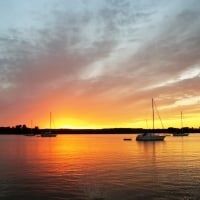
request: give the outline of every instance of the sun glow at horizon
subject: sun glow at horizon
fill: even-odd
[[[113,128],[137,128],[152,129],[153,125],[152,124],[152,119],[144,120],[132,119],[124,121],[120,121],[117,125],[111,121],[109,122],[99,122],[98,124],[98,120],[95,120],[95,122],[91,122],[89,119],[87,122],[87,119],[83,120],[75,119],[69,119],[59,118],[54,121],[52,128],[67,129],[92,129]],[[178,115],[177,117],[164,119],[162,122],[158,119],[155,120],[154,125],[155,129],[158,128],[167,128],[172,127],[177,128],[181,128],[181,123],[180,118]],[[183,121],[183,127],[198,128],[200,127],[199,124],[199,115],[197,114],[192,116],[188,115],[187,117],[185,114]],[[39,128],[49,128],[49,127],[48,123],[41,123],[41,127]]]

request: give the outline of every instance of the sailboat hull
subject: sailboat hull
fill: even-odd
[[[173,133],[173,136],[188,136],[190,134],[188,133]]]
[[[161,135],[157,135],[151,134],[145,133],[147,134],[142,134],[137,136],[136,139],[136,141],[163,141],[165,137],[163,134],[163,136]]]
[[[45,133],[41,134],[41,137],[56,137],[57,135],[52,133],[48,134],[50,133]]]

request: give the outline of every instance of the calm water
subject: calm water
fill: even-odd
[[[135,142],[136,135],[129,135],[126,137],[132,137],[133,141],[123,141],[124,135],[59,135],[55,138],[48,138],[7,135],[0,136],[0,199],[5,200],[12,200],[25,199],[34,200],[38,199],[59,200],[136,200],[141,200],[146,199],[151,200],[166,200],[170,199],[179,200],[195,200],[200,199],[200,134],[191,134],[187,137],[179,137],[167,136],[164,142]]]

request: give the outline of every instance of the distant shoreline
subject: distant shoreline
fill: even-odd
[[[152,129],[134,128],[104,128],[100,129],[52,129],[50,130],[54,133],[61,134],[136,134],[146,132],[152,132]],[[49,130],[50,129],[40,129],[36,127],[32,129],[25,126],[16,126],[16,127],[9,128],[11,127],[0,127],[0,134],[2,135],[9,134],[18,135],[22,135],[31,133],[37,135]],[[163,129],[154,129],[153,132],[158,133],[172,133],[180,131],[182,131],[190,133],[200,133],[200,128],[193,128],[185,127],[181,129],[177,128],[169,127],[171,128]]]

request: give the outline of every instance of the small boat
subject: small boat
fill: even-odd
[[[33,133],[26,133],[28,134],[24,134],[24,136],[35,136],[35,134]]]
[[[167,135],[163,135],[155,134],[154,131],[154,101],[152,97],[152,107],[153,123],[153,128],[152,132],[149,133],[147,132],[140,134],[136,137],[136,141],[163,141],[166,136]]]
[[[174,135],[172,136],[188,136],[189,134],[190,133],[182,132],[176,132],[172,134]]]
[[[122,140],[127,141],[132,141],[132,138],[125,138]]]
[[[183,131],[183,124],[182,115],[182,111],[181,114],[181,130],[173,133],[173,136],[187,136],[190,134],[188,133]]]
[[[51,111],[50,114],[50,130],[43,133],[41,133],[41,137],[56,137],[57,135],[57,134],[52,132],[51,129]]]
[[[42,132],[41,137],[56,137],[58,135],[56,134],[51,131],[48,131],[43,133]]]

